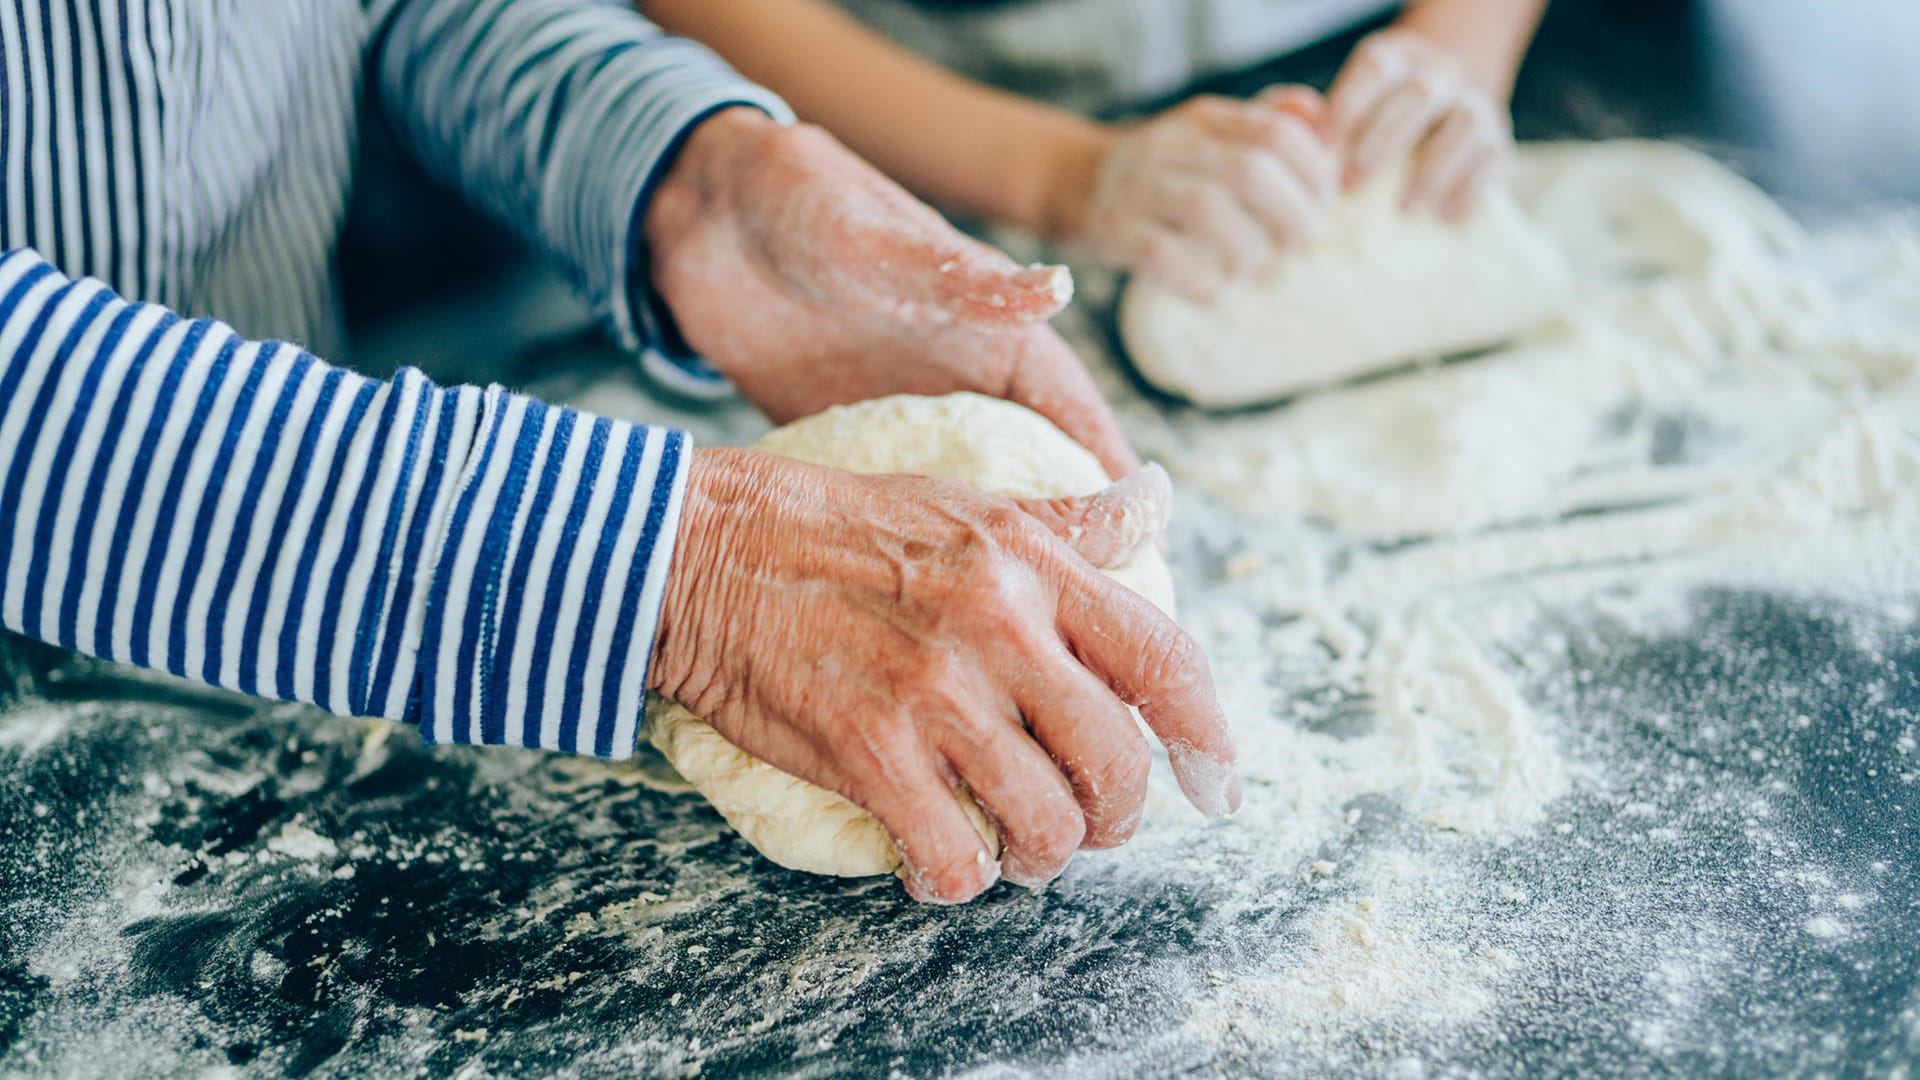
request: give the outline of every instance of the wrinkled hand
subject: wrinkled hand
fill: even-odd
[[[979,392],[1020,403],[1045,416],[1096,454],[1112,475],[1123,475],[1138,466],[1108,407],[1070,347],[1044,324],[1071,299],[1071,279],[1065,267],[1019,267],[1000,252],[957,233],[947,222],[815,127],[783,127],[754,110],[729,108],[696,128],[652,199],[645,222],[653,279],[690,344],[777,423],[837,405],[896,393]]]
[[[1247,274],[1266,262],[1273,250],[1301,246],[1314,234],[1323,211],[1337,191],[1337,160],[1315,130],[1325,102],[1309,87],[1277,86],[1249,102],[1209,96],[1192,99],[1121,133],[1104,156],[1079,220],[1062,239],[1093,258],[1146,274],[1183,293],[1203,300],[1226,281]]]
[[[1156,540],[1165,523],[1170,489],[1163,471],[1148,466],[1101,494],[1083,499],[1015,501],[926,477],[856,475],[748,450],[696,451],[650,680],[747,752],[811,783],[834,790],[875,815],[901,849],[908,892],[922,900],[961,903],[999,878],[1035,885],[1056,877],[1079,847],[1114,847],[1131,836],[1143,807],[1150,755],[1126,705],[1136,705],[1164,744],[1189,800],[1212,817],[1237,809],[1240,793],[1233,750],[1204,658],[1191,638],[1149,602],[1097,572]],[[1002,861],[995,862],[952,792],[962,781],[994,821],[1003,839]]]
[[[1493,182],[1512,149],[1510,122],[1504,103],[1497,102],[1482,80],[1455,55],[1416,31],[1392,27],[1363,39],[1341,71],[1328,95],[1328,135],[1344,159],[1343,183],[1350,189],[1359,186],[1378,170],[1410,154],[1412,164],[1402,207],[1409,213],[1436,211],[1450,221],[1469,215],[1482,192]]]

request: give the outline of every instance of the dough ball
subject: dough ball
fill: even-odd
[[[1306,250],[1279,254],[1259,272],[1229,284],[1209,302],[1197,303],[1146,279],[1134,279],[1123,297],[1119,319],[1124,343],[1135,369],[1154,386],[1204,407],[1231,407],[1271,402],[1298,392],[1415,361],[1503,343],[1551,318],[1569,300],[1573,277],[1564,259],[1503,190],[1489,191],[1472,217],[1460,224],[1399,212],[1407,173],[1391,169],[1330,209],[1321,232]]]
[[[1036,413],[1017,405],[984,396],[964,393],[938,397],[897,396],[831,409],[768,433],[755,448],[808,462],[864,473],[911,473],[952,480],[998,495],[1048,498],[1096,493],[1110,483],[1095,457]],[[841,796],[754,759],[678,704],[655,696],[648,704],[648,739],[751,845],[772,861],[792,869],[838,876],[866,876],[897,872],[902,859],[879,821]],[[1151,545],[1140,556],[1108,573],[1173,615],[1172,575],[1163,557]],[[992,826],[963,787],[956,793],[995,854],[1000,848]]]

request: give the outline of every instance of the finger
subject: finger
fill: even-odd
[[[1467,220],[1489,188],[1497,181],[1505,164],[1505,155],[1494,153],[1481,158],[1468,172],[1440,204],[1443,219],[1455,223]]]
[[[1080,847],[1086,831],[1085,818],[1071,786],[1051,757],[1010,717],[1007,723],[963,734],[955,724],[941,729],[956,732],[940,749],[1001,833],[1001,874],[1008,880],[1027,887],[1038,886],[1057,877]]]
[[[1134,257],[1129,261],[1134,270],[1194,301],[1207,302],[1224,286],[1226,279],[1217,259],[1206,250],[1204,244],[1170,224],[1146,223],[1139,227],[1132,245]]]
[[[1177,780],[1192,804],[1210,817],[1221,817],[1239,809],[1242,789],[1235,762],[1235,752],[1205,658],[1195,641],[1148,601],[1092,570],[1069,571],[1061,592],[1060,624],[1069,644],[1088,669],[1108,683],[1123,701],[1139,707],[1142,717],[1166,747]]]
[[[874,815],[890,835],[903,860],[900,875],[910,895],[923,902],[943,904],[963,903],[989,888],[1000,877],[1001,867],[953,792],[950,782],[928,760],[914,756],[888,759],[884,768],[883,789],[873,796],[853,800]]]
[[[1035,673],[1019,703],[1034,737],[1066,775],[1085,821],[1083,847],[1115,848],[1131,837],[1137,829],[1147,792],[1151,754],[1128,707],[1080,664],[1062,651],[1055,662],[1034,664]]]
[[[1015,500],[1022,510],[1041,522],[1094,567],[1104,569],[1122,565],[1151,544],[1164,532],[1170,512],[1171,480],[1158,464],[1147,464],[1098,493],[1089,496]]]
[[[828,223],[808,222],[808,233],[821,232],[827,240],[776,253],[793,262],[788,276],[806,285],[816,296],[859,307],[898,321],[933,326],[962,322],[986,328],[1030,325],[1055,315],[1072,297],[1071,275],[1063,266],[1022,267],[998,250],[961,234],[937,212],[854,156],[825,132],[802,126],[789,134],[799,152],[787,154],[795,197],[782,213],[812,215]],[[827,160],[840,174],[837,184],[824,190],[795,162]]]
[[[1112,477],[1129,475],[1140,467],[1139,459],[1123,436],[1113,412],[1073,350],[1049,327],[1036,327],[1028,331],[1006,397],[1046,417],[1069,436],[1094,453]]]
[[[1209,102],[1194,111],[1194,118],[1206,131],[1221,139],[1266,151],[1298,175],[1301,182],[1314,192],[1330,197],[1335,185],[1336,161],[1331,149],[1316,132],[1313,125],[1290,112],[1275,108],[1249,107],[1245,102]],[[1286,87],[1281,90],[1301,90],[1305,88]]]
[[[1021,267],[998,251],[968,242],[966,247],[951,248],[932,266],[934,302],[955,320],[984,328],[1016,328],[1044,322],[1062,310],[1073,297],[1073,280],[1069,268],[1059,265],[1034,265]]]
[[[1439,205],[1453,193],[1481,158],[1492,153],[1491,139],[1482,118],[1475,110],[1463,104],[1451,110],[1416,150],[1406,192],[1403,199],[1403,209],[1409,213],[1417,213]]]
[[[1187,238],[1203,246],[1210,254],[1216,265],[1228,278],[1238,278],[1251,272],[1266,261],[1270,247],[1264,226],[1221,185],[1210,178],[1182,177],[1171,189],[1161,217],[1163,222],[1174,226]]]
[[[1294,84],[1284,84],[1269,87],[1258,94],[1255,99],[1261,103],[1293,116],[1305,123],[1310,129],[1324,136],[1328,118],[1328,100],[1311,87]]]
[[[1388,96],[1355,130],[1351,138],[1344,181],[1349,188],[1363,184],[1375,171],[1408,152],[1429,128],[1442,109],[1439,90],[1429,84],[1414,81],[1405,83]]]
[[[1406,78],[1407,67],[1397,50],[1363,42],[1342,68],[1328,92],[1325,127],[1331,142],[1337,145],[1347,145],[1362,120],[1373,113],[1379,104]]]
[[[1203,158],[1203,167],[1225,175],[1239,197],[1263,221],[1281,242],[1303,238],[1324,204],[1330,201],[1338,186],[1338,158],[1311,128],[1295,117],[1268,110],[1237,107],[1197,115],[1209,132],[1230,145],[1215,145]]]
[[[1302,245],[1316,232],[1335,183],[1332,156],[1321,152],[1324,160],[1316,178],[1308,180],[1297,175],[1294,167],[1266,151],[1244,150],[1234,154],[1226,168],[1226,175],[1237,197],[1266,231],[1274,246],[1283,249]],[[1311,188],[1320,188],[1325,194],[1317,193]]]

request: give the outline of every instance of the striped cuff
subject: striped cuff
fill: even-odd
[[[417,723],[428,741],[502,743],[623,757],[633,752],[690,455],[685,433],[594,417],[495,389],[440,388],[409,368],[386,383],[326,365],[296,346],[249,341],[214,319],[187,320],[156,306],[125,302],[96,280],[66,278],[29,249],[0,254],[0,625],[43,641],[257,695]]]
[[[426,603],[414,718],[428,742],[520,745],[624,759],[634,752],[689,463],[691,441],[683,431],[641,427],[550,406],[494,387],[485,392],[479,439],[458,484]]]
[[[784,125],[795,122],[791,109],[778,96],[740,78],[703,47],[689,41],[669,39],[653,47],[675,49],[681,70],[674,100],[662,106],[628,105],[640,115],[611,119],[616,129],[624,128],[632,144],[627,159],[642,166],[624,185],[631,193],[621,202],[618,185],[606,206],[632,208],[623,226],[624,238],[618,268],[626,288],[615,293],[609,316],[617,341],[630,352],[649,352],[651,359],[688,371],[694,385],[682,391],[699,396],[715,396],[697,389],[719,380],[719,374],[694,355],[673,323],[668,305],[651,286],[644,220],[654,190],[669,170],[680,148],[701,122],[725,108],[744,105],[760,109]]]

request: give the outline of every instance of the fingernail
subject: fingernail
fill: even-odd
[[[1190,802],[1208,818],[1217,819],[1230,816],[1240,808],[1242,801],[1242,782],[1235,765],[1177,744],[1168,746],[1169,757],[1177,780]]]
[[[1064,265],[1033,264],[1023,269],[1016,274],[1013,280],[1021,288],[1049,294],[1055,303],[1063,305],[1070,301],[1074,293],[1074,285],[1071,271]]]

